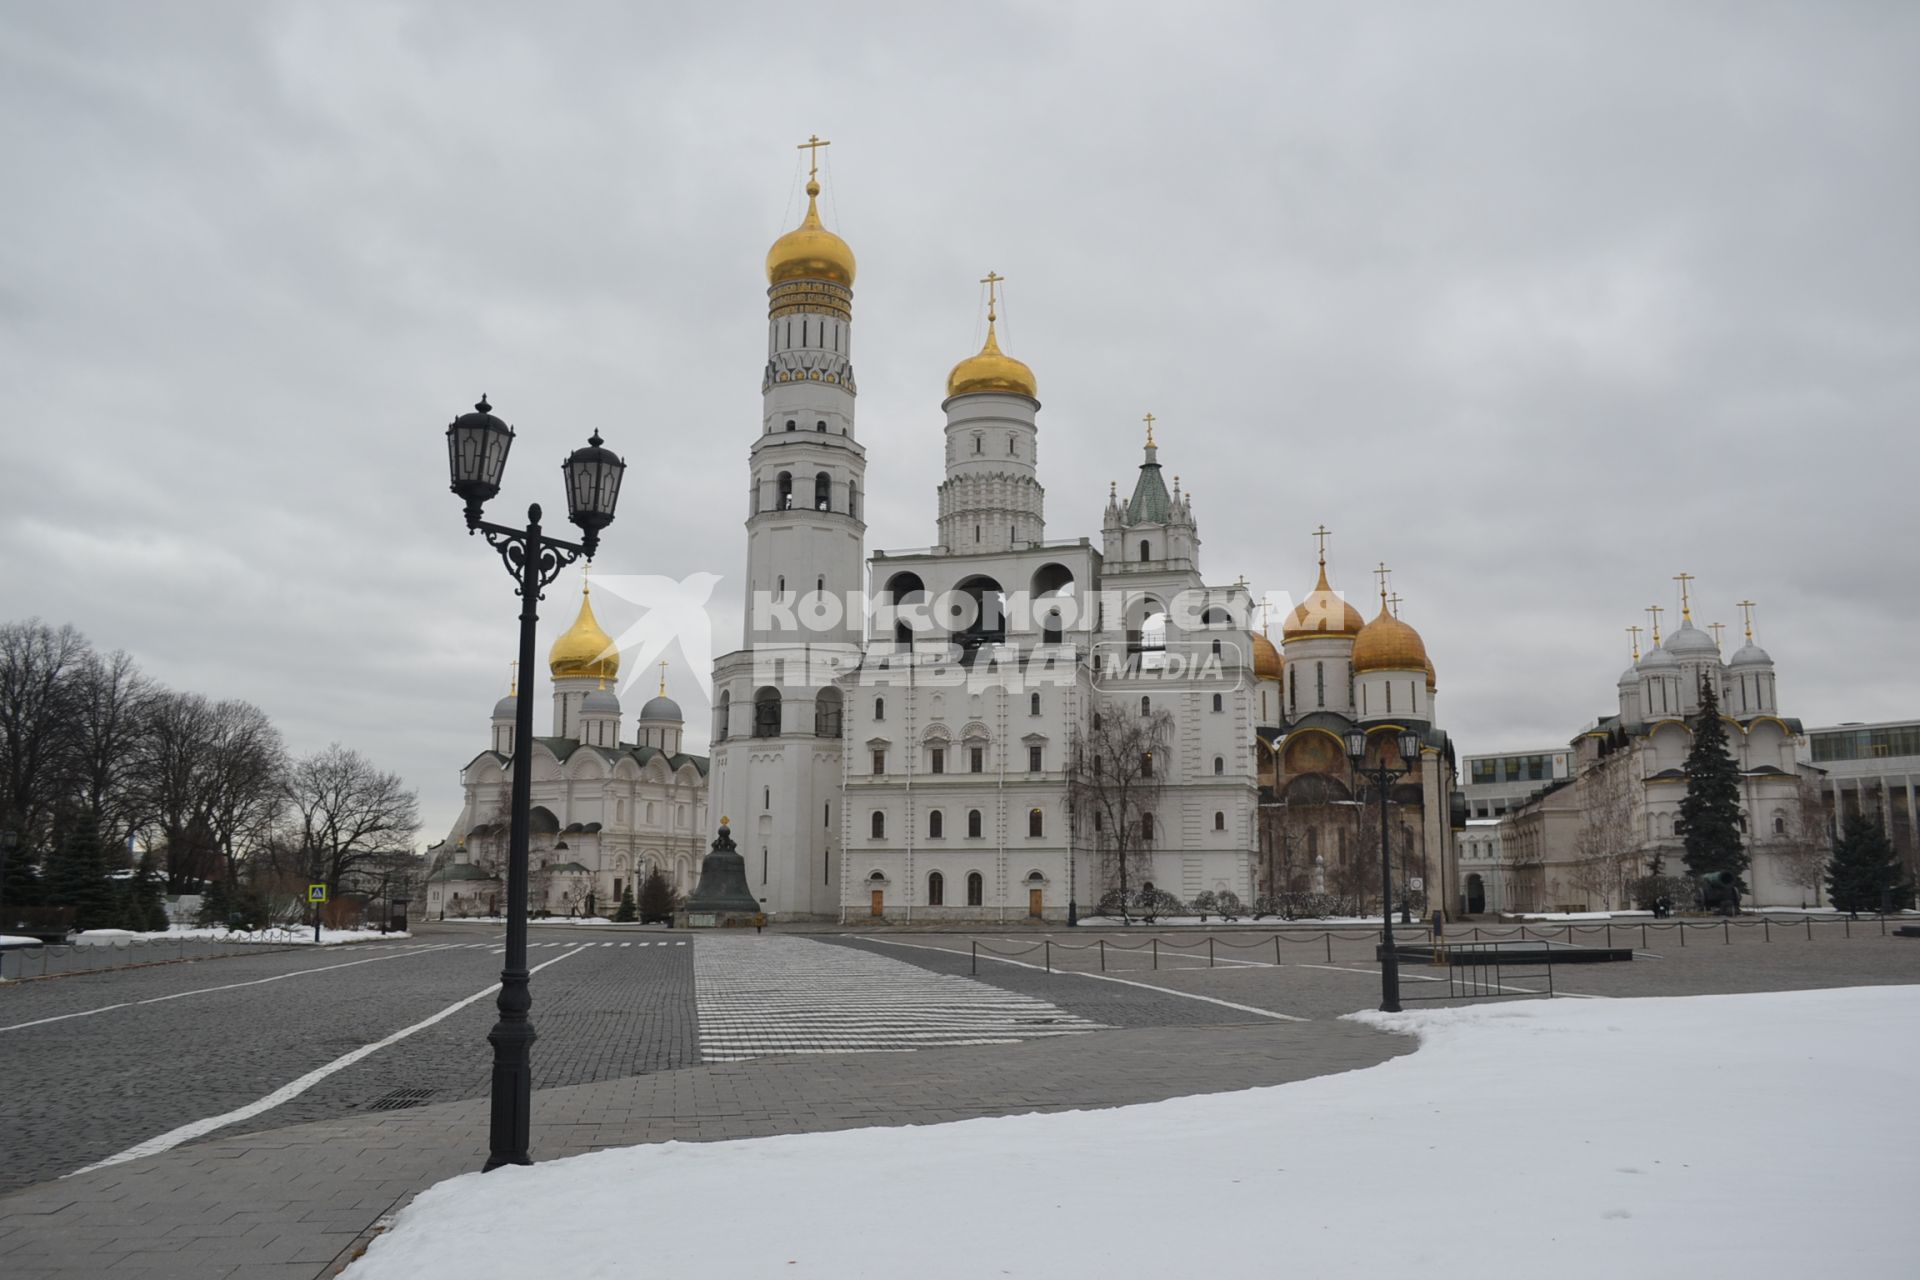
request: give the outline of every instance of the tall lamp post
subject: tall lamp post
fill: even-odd
[[[593,558],[600,532],[613,520],[625,463],[604,446],[597,431],[562,463],[569,518],[583,533],[578,545],[544,535],[539,504],[530,505],[524,529],[482,521],[483,505],[498,493],[514,431],[495,415],[483,395],[472,412],[455,419],[446,430],[452,492],[464,501],[468,533],[481,533],[500,556],[522,601],[518,653],[521,672],[533,670],[537,605],[546,586],[579,557]],[[531,1003],[527,954],[527,915],[533,698],[531,681],[522,681],[517,693],[513,747],[505,954],[497,1006],[500,1018],[487,1037],[494,1048],[488,1171],[505,1164],[529,1165],[531,1089],[530,1047],[536,1037],[529,1015]]]
[[[1380,1010],[1385,1012],[1401,1011],[1397,954],[1393,935],[1391,861],[1389,830],[1388,790],[1394,781],[1417,769],[1423,737],[1417,730],[1401,729],[1395,739],[1401,762],[1398,766],[1388,764],[1383,753],[1378,763],[1369,768],[1365,763],[1368,733],[1356,727],[1345,735],[1347,748],[1356,775],[1369,783],[1378,795],[1381,823],[1382,954],[1382,998]]]

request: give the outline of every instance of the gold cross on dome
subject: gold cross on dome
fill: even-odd
[[[1400,604],[1403,598],[1398,592],[1390,594],[1387,598],[1387,602],[1391,609],[1394,617],[1398,618],[1400,614]]]
[[[990,326],[996,321],[997,299],[997,284],[1003,282],[1005,278],[991,269],[987,275],[981,278],[980,283],[987,284],[989,291],[989,321]]]
[[[1694,579],[1694,575],[1683,572],[1674,576],[1674,580],[1680,583],[1681,590],[1683,619],[1691,620],[1689,588],[1689,584]]]
[[[1652,621],[1651,632],[1652,643],[1657,647],[1661,640],[1659,628],[1659,615],[1665,611],[1664,607],[1656,605],[1648,606],[1645,611],[1648,612]]]
[[[1387,603],[1387,586],[1390,570],[1384,561],[1380,561],[1374,573],[1379,580],[1379,590],[1383,608]]]
[[[659,694],[664,697],[666,693],[666,674],[668,666],[668,661],[663,658],[658,665],[660,670]]]
[[[1722,632],[1727,628],[1725,623],[1716,622],[1709,625],[1708,629],[1713,632],[1716,646],[1720,646],[1722,641]]]
[[[1322,523],[1312,534],[1318,541],[1319,548],[1318,553],[1320,563],[1324,566],[1326,542],[1331,532]]]
[[[1753,637],[1752,622],[1752,611],[1756,603],[1749,598],[1736,603],[1742,611],[1746,639],[1751,642]]]
[[[509,696],[517,696],[517,680],[518,662],[517,659],[510,663],[510,692]]]
[[[809,176],[810,180],[817,178],[818,149],[832,144],[829,140],[822,140],[815,134],[810,136],[808,141],[797,145],[796,149],[809,150]]]
[[[1631,635],[1632,657],[1637,664],[1640,658],[1639,638],[1644,629],[1637,625],[1624,629]]]
[[[1155,415],[1150,412],[1143,415],[1143,420],[1146,425],[1146,442],[1149,447],[1155,444],[1153,433],[1153,425],[1156,420]]]

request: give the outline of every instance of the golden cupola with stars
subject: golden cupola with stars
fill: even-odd
[[[1008,355],[1000,348],[997,338],[997,284],[1004,278],[991,271],[983,282],[989,286],[987,334],[981,351],[955,365],[948,378],[947,397],[986,393],[1014,394],[1037,400],[1037,382],[1031,368],[1023,362]]]
[[[788,282],[806,280],[826,281],[851,289],[857,272],[855,256],[845,241],[824,226],[819,215],[817,199],[821,191],[816,164],[811,166],[806,189],[808,206],[800,225],[780,237],[767,252],[766,267],[769,284],[775,286]],[[818,148],[829,144],[815,136],[801,148],[811,149],[816,158]]]
[[[619,653],[612,639],[598,624],[591,605],[590,586],[583,583],[582,601],[578,614],[571,627],[554,642],[549,654],[550,673],[554,679],[588,678],[611,682],[618,676]]]

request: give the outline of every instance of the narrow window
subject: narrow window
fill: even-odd
[[[942,810],[932,810],[928,816],[928,838],[933,839],[943,838],[944,833],[944,823]]]
[[[973,436],[974,452],[977,456],[983,452],[983,443],[982,438],[978,433]]]
[[[978,872],[970,872],[966,880],[967,905],[975,907],[983,905],[983,895],[984,883],[982,875]]]
[[[977,774],[984,772],[984,749],[980,747],[974,747],[970,749],[970,772]]]
[[[874,713],[873,717],[876,722],[885,721],[885,699],[877,697],[874,704]]]
[[[1017,456],[1017,452],[1015,442],[1015,437],[1009,434],[1008,441],[1008,456]]]
[[[928,878],[928,906],[944,906],[944,878],[941,872],[936,871],[931,873]]]
[[[1139,560],[1143,562],[1150,560],[1150,545],[1148,540],[1143,539],[1139,544]]]
[[[885,835],[885,816],[883,812],[875,810],[871,815],[870,825],[871,829],[871,835],[873,839],[882,839]]]
[[[816,474],[815,493],[815,506],[817,511],[831,511],[831,475],[826,472],[820,472]]]
[[[1222,656],[1222,651],[1221,642],[1216,639],[1211,642],[1211,655],[1217,657]]]
[[[872,772],[876,777],[885,773],[886,753],[884,749],[877,749],[872,752]]]
[[[1146,843],[1151,843],[1154,838],[1154,824],[1153,817],[1150,813],[1141,815],[1141,837]]]
[[[1223,695],[1217,693],[1212,696],[1212,712],[1219,713],[1223,711]]]
[[[857,485],[850,481],[848,487],[848,497],[847,514],[852,518],[858,518]]]
[[[975,533],[975,539],[977,545],[981,540],[981,527],[976,524]]]
[[[1041,695],[1035,692],[1030,695],[1030,715],[1038,717],[1041,713]]]
[[[1225,831],[1225,817],[1224,813],[1220,811],[1216,811],[1214,815],[1214,830],[1219,831]]]
[[[816,429],[817,433],[825,433],[827,430],[827,424],[823,419],[816,422]]]
[[[1140,704],[1140,715],[1148,718],[1151,714],[1151,705],[1149,697],[1143,695]]]
[[[1317,706],[1324,708],[1325,704],[1325,690],[1324,663],[1317,661],[1315,665],[1316,679],[1316,690]]]
[[[1142,753],[1141,760],[1141,777],[1146,778],[1154,777],[1154,760],[1152,752]]]
[[[767,847],[763,845],[762,854],[762,870],[761,881],[764,886],[767,882],[768,878],[768,866],[769,852]]]
[[[1030,810],[1028,817],[1029,838],[1041,838],[1044,834],[1044,818],[1043,811],[1037,807]]]
[[[831,807],[830,803],[823,805],[823,827],[830,828],[831,824]]]
[[[968,811],[967,822],[967,838],[979,839],[982,835],[982,816],[981,811],[974,809]]]
[[[770,810],[770,787],[763,787],[763,810]]]
[[[930,751],[930,771],[934,774],[944,774],[944,747],[933,747]]]
[[[1385,710],[1387,714],[1391,714],[1393,710],[1392,688],[1391,681],[1387,681],[1385,687]]]
[[[1216,776],[1224,776],[1224,758],[1220,756],[1215,756],[1213,762],[1213,771]]]
[[[1037,745],[1029,746],[1029,772],[1042,772],[1042,748]]]
[[[1094,819],[1093,826],[1096,834],[1102,833],[1104,829],[1103,816],[1099,811],[1094,812]]]
[[[784,598],[786,591],[784,574],[777,577],[777,593],[779,597]]]

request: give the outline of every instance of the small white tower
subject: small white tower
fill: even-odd
[[[1745,643],[1733,656],[1728,665],[1727,682],[1728,692],[1724,709],[1728,714],[1740,719],[1758,715],[1778,715],[1774,665],[1770,655],[1754,641],[1752,620],[1753,600],[1744,600],[1737,603],[1743,612]]]
[[[938,489],[938,537],[940,545],[957,554],[1005,552],[1044,539],[1044,490],[1037,480],[1037,383],[1030,367],[1000,350],[997,338],[997,284],[1004,278],[992,271],[981,281],[988,286],[988,330],[981,352],[958,363],[950,373],[945,410],[945,479]]]
[[[679,704],[666,695],[666,676],[667,662],[663,659],[659,665],[661,672],[657,696],[649,700],[641,710],[636,743],[641,746],[651,746],[670,756],[681,754],[684,725],[684,718]]]

